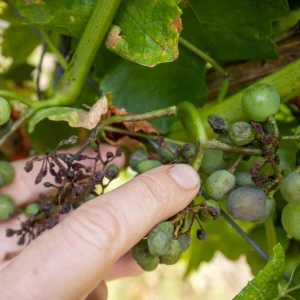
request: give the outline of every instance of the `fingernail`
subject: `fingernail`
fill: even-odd
[[[191,166],[184,164],[177,164],[170,169],[168,173],[169,175],[181,188],[186,189],[194,189],[199,185],[200,181],[199,177],[197,173]]]

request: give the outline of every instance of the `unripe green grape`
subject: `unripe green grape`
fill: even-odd
[[[208,195],[209,196],[213,199],[215,200],[219,200],[227,198],[227,197],[235,187],[236,185],[236,180],[234,175],[225,170],[220,170],[211,174],[207,179],[205,185],[205,190]]]
[[[275,200],[273,198],[271,199],[268,198],[266,201],[266,204],[261,216],[253,221],[253,222],[258,223],[263,223],[267,221],[272,215],[275,209],[275,204],[276,206]]]
[[[232,124],[229,127],[227,135],[232,142],[233,143],[237,145],[246,145],[252,142],[255,138],[255,132],[253,128],[249,123],[240,121]]]
[[[296,160],[294,156],[292,154],[287,151],[283,149],[279,149],[277,152],[278,155],[280,159],[280,161],[279,166],[278,164],[280,170],[284,170],[285,169],[290,171],[294,170],[296,164]]]
[[[294,136],[297,137],[295,136],[300,136],[300,132],[300,126],[298,126],[295,132]],[[300,149],[300,137],[299,138],[298,140],[294,140],[297,148]]]
[[[242,109],[246,116],[255,121],[260,122],[266,121],[269,116],[274,114],[279,111],[280,103],[280,96],[277,90],[272,86],[268,84],[262,83],[256,83],[245,90],[245,91],[242,97]]]
[[[173,238],[174,226],[172,223],[168,222],[162,222],[152,229],[147,236],[147,242],[149,251],[153,256],[158,255],[160,256],[165,254],[168,252],[172,238]]]
[[[14,168],[13,168],[11,163],[7,161],[0,161],[0,172],[4,175],[6,184],[11,182],[13,180],[15,173]]]
[[[281,184],[280,191],[283,197],[287,202],[295,204],[300,204],[300,174],[296,172],[292,172],[284,178]]]
[[[180,244],[182,252],[183,252],[188,249],[189,245],[190,247],[191,238],[190,234],[186,233],[182,234],[178,237],[178,240]]]
[[[11,109],[9,104],[4,98],[0,97],[0,126],[4,124],[9,121],[11,112]]]
[[[201,205],[204,205],[209,208],[206,210],[207,209],[200,210],[198,215],[199,215],[200,220],[205,222],[215,220],[215,219],[209,212],[209,210],[214,210],[214,214],[217,216],[219,216],[221,211],[220,205],[217,201],[210,199],[202,202]]]
[[[245,186],[237,189],[232,192],[227,199],[226,204],[226,208],[228,213],[235,219],[243,221],[254,221],[260,217],[263,213],[266,203],[266,195],[262,189],[256,186]]]
[[[0,172],[0,188],[5,185],[6,181],[5,180],[5,175],[4,177],[3,173]]]
[[[129,161],[129,166],[130,166],[132,170],[137,171],[137,169],[136,169],[139,162],[149,159],[148,158],[146,151],[140,150],[138,150],[131,154]]]
[[[144,160],[140,162],[139,162],[136,168],[136,171],[140,174],[144,173],[148,171],[157,167],[161,166],[163,164],[160,161],[156,160]]]
[[[204,151],[204,156],[201,164],[200,171],[202,173],[209,175],[215,172],[216,171],[226,168],[227,164],[223,157],[223,151],[219,150],[210,150],[210,149]]]
[[[39,205],[36,203],[32,203],[28,205],[27,205],[24,210],[24,212],[28,219],[29,218],[31,217],[31,216],[36,214],[37,212],[38,214],[39,209]]]
[[[180,242],[178,240],[172,239],[170,243],[170,245],[169,249],[166,254],[159,257],[161,263],[168,265],[172,265],[178,262],[182,253],[182,250]]]
[[[132,248],[132,256],[141,267],[143,269],[146,271],[152,271],[156,269],[159,263],[159,258],[160,257],[151,255],[148,249],[147,241],[146,240],[142,240]]]
[[[10,217],[11,213],[13,213],[16,206],[15,205],[15,204],[11,198],[5,195],[0,195],[0,220],[8,220]]]
[[[238,187],[252,185],[254,186],[255,184],[252,180],[252,176],[250,172],[248,171],[238,171],[234,174],[236,178],[236,183]]]
[[[190,149],[185,151],[181,154],[183,158],[188,159],[192,158],[195,154],[196,150],[196,148],[195,144],[191,143],[188,143],[188,144],[190,147]]]
[[[294,204],[288,203],[285,207],[282,212],[281,219],[282,225],[285,231],[292,237],[296,239],[300,239],[300,204]]]

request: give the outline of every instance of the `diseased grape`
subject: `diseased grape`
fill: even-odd
[[[285,207],[282,212],[281,219],[282,225],[285,231],[292,237],[296,239],[300,239],[300,204],[294,204],[290,203],[285,206]]]
[[[11,109],[9,104],[4,98],[0,97],[0,126],[4,124],[9,121],[11,112]]]
[[[140,174],[141,174],[157,167],[161,166],[163,164],[160,161],[156,160],[144,160],[140,162],[139,162],[136,168],[136,171]]]
[[[280,191],[283,197],[287,202],[295,204],[300,204],[300,174],[296,172],[292,172],[284,178],[281,184]]]
[[[221,211],[220,206],[220,205],[217,201],[210,199],[208,200],[206,200],[201,203],[201,206],[207,207],[207,209],[204,209],[200,210],[198,215],[199,215],[200,220],[205,222],[215,220],[219,215]]]
[[[275,209],[275,201],[272,197],[272,199],[267,198],[265,207],[261,216],[253,221],[253,222],[258,223],[263,223],[267,221],[271,216],[273,213]]]
[[[160,256],[165,254],[168,252],[173,235],[174,229],[174,225],[169,222],[162,222],[152,229],[149,233],[147,237],[147,240],[149,251],[152,255],[158,255]]]
[[[149,159],[148,158],[146,151],[140,150],[138,150],[131,154],[129,161],[129,166],[130,166],[132,170],[137,171],[137,166],[139,162]]]
[[[11,163],[7,161],[0,161],[0,171],[4,176],[5,180],[5,184],[9,183],[13,180],[15,173],[14,168],[13,168]]]
[[[182,248],[180,243],[178,240],[172,239],[170,243],[170,245],[169,249],[165,255],[160,256],[160,262],[167,265],[172,265],[178,262],[179,259],[182,253]]]
[[[168,142],[166,142],[164,146],[164,147],[159,146],[156,151],[157,151],[157,153],[161,158],[167,162],[173,161],[175,158],[175,154],[178,148],[179,147],[175,144]]]
[[[242,186],[253,185],[254,187],[255,183],[252,180],[252,176],[250,172],[248,171],[238,171],[234,174],[236,178],[236,185],[240,187]]]
[[[188,249],[189,245],[190,247],[191,238],[190,234],[186,233],[182,234],[178,237],[178,240],[180,244],[182,251],[182,252]]]
[[[225,170],[220,170],[211,174],[206,181],[205,186],[205,190],[208,195],[213,199],[215,200],[219,200],[227,198],[227,197],[235,187],[236,185],[236,180],[234,175]]]
[[[219,150],[205,150],[204,152],[204,156],[201,164],[200,171],[202,173],[209,175],[215,172],[216,171],[226,168],[227,164],[223,157],[223,151]]]
[[[10,217],[11,213],[13,213],[15,208],[15,204],[11,198],[5,195],[0,195],[0,220],[8,220]]]
[[[245,186],[237,189],[232,192],[227,199],[226,204],[226,208],[229,214],[235,219],[243,221],[254,221],[260,217],[263,213],[266,203],[266,195],[262,189],[256,186]]]
[[[188,143],[188,144],[190,147],[190,149],[185,151],[184,150],[182,154],[181,154],[183,158],[188,159],[192,158],[195,154],[196,150],[196,148],[195,144],[191,143]]]
[[[245,91],[242,97],[242,109],[246,116],[255,121],[260,122],[266,121],[269,116],[274,114],[279,111],[280,103],[280,96],[277,90],[272,86],[268,84],[264,83],[256,83],[245,90]]]
[[[151,255],[148,249],[147,241],[146,240],[142,240],[132,248],[132,255],[133,257],[141,267],[143,269],[146,271],[152,271],[156,269],[159,263],[159,258],[160,257]]]
[[[253,128],[249,123],[245,122],[237,122],[230,125],[228,131],[227,135],[232,142],[233,143],[237,145],[246,145],[252,142],[255,138],[255,132]]]

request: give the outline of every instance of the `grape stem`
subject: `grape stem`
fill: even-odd
[[[268,249],[268,253],[270,256],[273,255],[273,249],[277,243],[277,238],[275,229],[273,221],[273,213],[265,223],[265,228],[266,232]],[[267,201],[271,201],[269,200],[267,199]]]

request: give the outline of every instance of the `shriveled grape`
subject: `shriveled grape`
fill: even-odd
[[[167,265],[172,265],[178,262],[179,259],[182,253],[182,249],[181,245],[179,241],[175,239],[172,239],[170,243],[170,245],[169,249],[165,255],[160,256],[160,262]]]
[[[236,185],[236,180],[234,175],[225,170],[220,170],[211,174],[206,181],[205,186],[205,190],[208,195],[213,199],[215,200],[219,200],[227,198],[227,197],[235,187]]]
[[[253,141],[255,138],[255,132],[253,128],[249,123],[240,121],[242,122],[236,122],[230,125],[227,134],[229,138],[232,142],[233,143],[237,145],[246,145]]]
[[[168,222],[162,222],[152,229],[149,233],[147,237],[147,242],[149,250],[149,252],[153,255],[163,255],[167,253],[169,249],[171,240],[172,240],[174,230],[174,226],[172,223]]]
[[[216,219],[220,213],[221,210],[220,205],[217,201],[210,199],[209,200],[205,200],[200,204],[207,208],[199,211],[199,217],[201,221],[211,221]]]
[[[263,213],[266,203],[266,195],[262,189],[256,186],[245,186],[237,189],[232,192],[227,199],[226,204],[226,208],[229,214],[235,219],[243,221],[254,221],[260,217]]]

